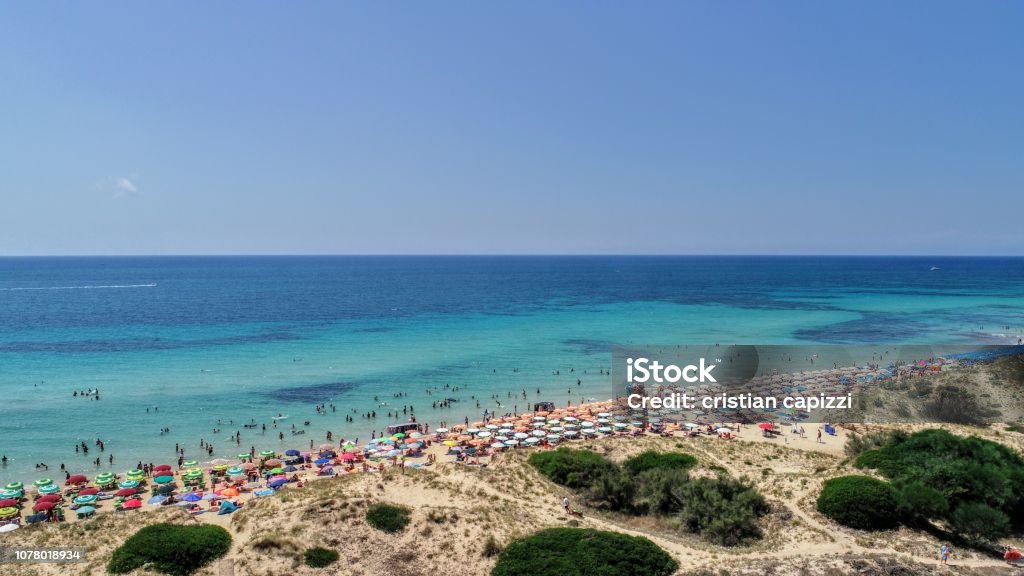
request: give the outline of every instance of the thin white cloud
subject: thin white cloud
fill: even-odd
[[[111,199],[118,199],[139,196],[138,176],[133,175],[131,176],[116,176],[106,178],[96,183],[92,188],[97,191],[111,194]]]

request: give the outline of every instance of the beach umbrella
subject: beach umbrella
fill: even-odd
[[[144,476],[145,474],[143,470],[139,469],[133,469],[126,472],[126,476]]]
[[[161,464],[154,467],[153,470],[155,472],[163,471],[167,470],[171,470],[173,468],[168,464]]]
[[[91,504],[97,500],[97,496],[93,495],[86,495],[84,496],[79,496],[73,499],[74,503],[79,504]]]
[[[229,487],[221,492],[220,495],[226,498],[235,497],[239,496],[240,493],[238,489],[233,487]]]
[[[56,502],[50,501],[39,501],[35,503],[32,509],[35,512],[43,512],[51,509],[56,506]]]
[[[288,483],[287,479],[278,479],[269,483],[270,488],[274,488],[276,489]]]
[[[42,501],[47,501],[57,503],[62,500],[62,496],[59,494],[48,494],[50,495],[45,495],[38,498],[37,502]]]
[[[269,459],[264,462],[265,466],[269,468],[276,468],[281,466],[281,461],[278,459]]]
[[[56,493],[60,491],[60,487],[51,483],[50,485],[44,486],[39,488],[39,492],[43,494],[52,494]]]
[[[85,475],[72,475],[66,480],[65,484],[66,486],[76,484],[84,483],[88,481]]]
[[[260,456],[266,458],[272,457],[276,455],[276,452],[272,450],[265,450],[260,452]]]
[[[139,484],[139,482],[131,479],[118,483],[118,487],[122,489],[132,489],[136,488]]]
[[[184,496],[180,499],[186,502],[197,502],[202,500],[202,496],[201,496],[194,492],[190,492]]]
[[[769,430],[773,429],[773,427],[771,423],[761,423],[758,425],[760,429],[765,430]]]
[[[192,479],[202,477],[204,473],[198,469],[193,469],[185,472],[184,477]]]
[[[253,463],[249,462],[242,464],[242,468],[246,470],[252,470],[258,467],[257,466],[257,465]]]
[[[491,447],[495,449],[501,449],[505,448],[505,444],[504,444],[500,442],[496,442],[492,444],[491,443]]]
[[[322,466],[329,463],[331,460],[327,458],[321,458],[314,461],[314,463],[318,466]]]
[[[477,437],[482,438],[489,438],[492,434],[489,432],[484,431],[482,432],[477,433]]]
[[[78,492],[77,496],[82,496],[95,495],[99,493],[99,490],[96,488],[84,488]]]
[[[238,467],[231,467],[226,471],[228,475],[233,475],[231,476],[237,475],[244,474],[244,470],[242,468]]]
[[[187,460],[182,463],[182,467],[185,468],[189,468],[194,467],[198,465],[198,462],[195,460]]]
[[[82,506],[75,511],[79,517],[83,517],[91,515],[95,513],[95,508],[91,506]]]
[[[19,501],[15,499],[9,498],[4,499],[0,499],[0,508],[13,507],[18,507]]]
[[[445,434],[449,432],[449,429],[445,428],[439,428],[435,429],[435,432],[439,434]]]
[[[288,465],[283,468],[284,473],[285,472],[296,472],[297,468],[296,467],[292,465]]]
[[[511,447],[513,447],[519,444],[520,443],[516,440],[510,439],[511,440],[506,440],[504,441],[504,445]]]
[[[41,479],[34,482],[34,486],[38,487],[39,488],[53,484],[52,480],[48,478],[44,478],[46,479]]]
[[[118,490],[115,494],[115,496],[120,497],[127,497],[135,495],[136,490],[132,488],[123,488]]]
[[[174,484],[166,484],[161,486],[157,487],[157,493],[167,495],[173,493],[176,488]]]
[[[6,518],[7,517],[14,516],[19,514],[19,509],[15,507],[0,507],[0,517]]]
[[[215,493],[208,493],[203,496],[204,501],[205,500],[210,501],[221,499],[221,496]]]
[[[163,475],[155,478],[154,481],[158,484],[165,484],[169,483],[173,481],[173,477],[169,475]]]
[[[246,460],[252,456],[248,453],[239,453],[236,457],[242,460]]]
[[[525,440],[525,443],[528,444],[532,445],[536,444],[540,442],[540,439],[535,437],[530,437]]]
[[[300,454],[299,450],[294,449],[290,449],[285,452],[285,455],[290,456],[299,456]]]
[[[280,467],[276,467],[270,470],[271,475],[272,474],[279,474],[283,473],[283,469]]]
[[[150,504],[159,504],[167,500],[167,496],[161,495],[157,495],[152,497],[147,501]]]
[[[142,504],[141,500],[137,499],[129,499],[124,502],[122,506],[126,509],[132,509],[141,508]]]
[[[10,483],[5,486],[5,489],[11,491],[19,491],[23,490],[23,483],[15,481]]]

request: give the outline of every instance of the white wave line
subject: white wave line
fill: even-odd
[[[117,289],[140,288],[146,288],[157,287],[156,283],[148,284],[116,285],[95,285],[73,286],[37,287],[16,287],[0,288],[0,291],[18,291],[41,290],[66,290],[89,289]]]

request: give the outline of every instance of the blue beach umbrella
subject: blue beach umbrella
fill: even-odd
[[[269,486],[272,488],[278,488],[284,485],[288,482],[286,479],[278,479],[271,482],[270,482]]]
[[[296,456],[301,455],[299,451],[295,449],[290,449],[285,452],[285,455],[290,456]]]
[[[154,479],[154,481],[158,484],[165,484],[169,483],[173,481],[173,477],[171,476],[163,475],[165,476],[159,476]]]
[[[91,515],[95,513],[95,508],[91,506],[82,506],[75,511],[78,516],[82,517]]]
[[[50,485],[43,486],[39,488],[39,492],[43,494],[52,494],[56,493],[60,491],[60,487],[54,484],[48,484]]]
[[[147,501],[150,504],[159,504],[167,500],[167,496],[162,495],[158,495],[151,498]]]
[[[194,492],[190,492],[182,497],[181,499],[186,502],[197,502],[202,500],[202,496],[200,496]]]
[[[325,458],[321,458],[314,461],[314,464],[321,466],[330,462],[330,459]]]
[[[97,495],[86,495],[84,496],[79,496],[73,499],[74,503],[79,504],[91,504],[97,500]]]

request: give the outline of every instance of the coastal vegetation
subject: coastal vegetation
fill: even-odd
[[[527,574],[534,576],[582,576],[587,575],[616,576],[668,576],[676,572],[678,564],[670,555],[646,538],[590,529],[570,528],[550,528],[511,542],[499,555],[490,576],[517,576]]]
[[[175,576],[183,576],[192,574],[213,561],[225,555],[230,548],[232,539],[228,531],[219,526],[206,524],[182,525],[162,523],[148,526],[139,530],[114,551],[107,568],[110,573],[123,574],[144,566],[148,566],[158,572]]]
[[[370,506],[366,511],[365,518],[368,524],[377,529],[386,533],[394,533],[401,532],[409,524],[410,511],[407,507],[381,503],[377,503]]]
[[[973,544],[994,540],[1024,526],[1024,459],[1013,450],[1001,444],[973,436],[958,436],[942,429],[929,429],[910,434],[898,431],[867,436],[847,443],[847,453],[856,456],[856,467],[876,470],[890,482],[855,476],[836,478],[826,482],[818,500],[818,510],[835,520],[850,527],[873,529],[890,527],[897,521],[912,525],[937,525]]]
[[[761,537],[758,519],[768,513],[769,507],[766,500],[747,482],[735,479],[720,471],[713,477],[691,477],[689,470],[697,465],[697,458],[683,453],[647,451],[628,459],[619,465],[594,452],[560,448],[556,450],[531,455],[529,462],[542,474],[557,483],[576,490],[587,503],[599,509],[634,515],[651,515],[675,520],[682,529],[700,535],[709,541],[726,546],[736,546]]]
[[[867,530],[874,530],[892,528],[897,524],[896,511],[897,507],[896,492],[888,482],[866,476],[850,475],[826,480],[817,500],[817,509],[823,514],[839,523],[849,527]]]
[[[313,547],[305,551],[303,556],[305,564],[310,567],[317,568],[327,567],[337,561],[340,557],[339,553],[334,550],[322,547]]]

